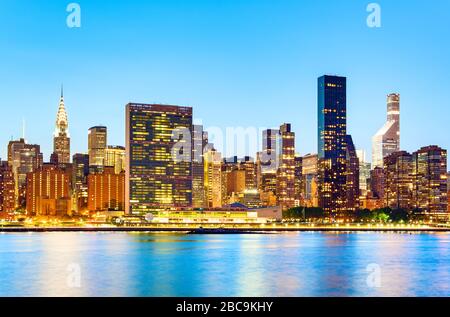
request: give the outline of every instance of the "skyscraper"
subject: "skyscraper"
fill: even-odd
[[[439,217],[446,216],[448,200],[447,195],[447,151],[437,146],[424,147],[413,153],[413,175],[414,187],[413,192],[414,206],[417,211],[426,212],[433,216]]]
[[[34,171],[42,166],[43,162],[43,156],[40,150],[40,145],[27,144],[24,138],[16,141],[10,141],[8,145],[8,164],[11,166],[14,177],[16,207],[25,208],[26,202],[26,198],[25,194],[26,190],[26,180],[27,174]]]
[[[15,210],[15,187],[14,176],[12,168],[6,161],[0,161],[0,212],[9,212]]]
[[[68,118],[67,113],[65,107],[63,90],[61,90],[61,96],[57,115],[55,132],[54,133],[54,154],[57,159],[58,164],[66,164],[70,163],[70,140]]]
[[[347,210],[354,211],[359,209],[359,198],[360,194],[359,175],[359,161],[353,141],[351,135],[346,135],[347,159],[347,182],[346,186],[347,192]]]
[[[392,153],[400,151],[400,94],[391,94],[387,96],[387,120],[383,127],[377,132],[372,141],[373,145],[372,152],[372,168],[379,167],[383,167],[383,159]]]
[[[283,209],[287,209],[295,207],[295,134],[291,129],[291,124],[283,124],[280,128],[280,137],[278,157],[277,184],[277,196],[279,204]]]
[[[107,140],[107,127],[103,126],[96,126],[90,128],[88,132],[88,143],[89,165],[90,167],[99,171],[101,171],[105,163],[106,156]]]
[[[126,106],[126,182],[125,187],[126,193],[125,197],[126,210],[127,214],[145,214],[157,210],[173,208],[184,208],[192,206],[192,150],[191,146],[192,130],[192,108],[175,106],[150,104],[137,104],[131,103]]]
[[[347,210],[347,200],[346,185],[347,179],[346,156],[346,137],[347,133],[346,106],[346,77],[329,76],[325,75],[318,79],[318,161],[319,205],[327,213],[339,213]]]
[[[257,177],[257,186],[265,205],[273,205],[277,204],[276,194],[277,190],[277,180],[278,156],[280,131],[277,129],[269,129],[263,131],[263,138],[262,151],[258,153],[256,163]]]
[[[386,206],[392,209],[401,209],[410,210],[413,206],[413,179],[412,174],[413,172],[412,155],[404,150],[399,152],[395,152],[384,158],[384,166],[385,184],[384,197]]]
[[[204,180],[204,158],[203,154],[206,141],[205,141],[204,137],[205,133],[204,133],[202,125],[193,125],[192,148],[193,152],[192,173],[193,180],[192,183],[192,199],[194,208],[202,208],[206,207],[205,199]]]
[[[208,208],[217,208],[222,207],[222,158],[221,154],[214,149],[204,152],[204,174],[205,196]]]

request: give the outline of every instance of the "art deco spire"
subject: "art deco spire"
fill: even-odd
[[[67,113],[65,107],[64,101],[63,86],[61,88],[61,96],[58,109],[56,122],[55,137],[60,136],[65,136],[69,137],[68,124],[68,118]]]

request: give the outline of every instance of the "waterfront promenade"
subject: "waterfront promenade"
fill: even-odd
[[[257,233],[272,233],[295,232],[409,232],[413,233],[428,232],[450,232],[450,227],[425,226],[413,225],[387,225],[357,226],[353,225],[325,226],[279,225],[253,226],[206,226],[195,225],[190,226],[174,225],[155,225],[151,226],[124,226],[120,227],[112,226],[94,226],[72,227],[0,227],[0,233],[43,232],[156,232],[189,233],[201,229],[205,229],[204,233],[211,234],[218,233],[223,234],[230,233],[234,234]]]

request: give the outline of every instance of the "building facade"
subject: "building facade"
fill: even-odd
[[[347,167],[347,179],[346,183],[347,197],[347,209],[350,211],[355,211],[359,209],[360,205],[359,203],[360,191],[359,159],[357,156],[356,150],[351,135],[347,135],[346,137]]]
[[[395,152],[384,158],[384,165],[385,187],[384,194],[385,206],[395,210],[398,209],[411,210],[413,206],[413,166],[412,155],[404,150],[399,152]]]
[[[104,166],[111,167],[113,167],[116,174],[121,174],[119,173],[125,172],[126,164],[126,152],[125,147],[121,146],[107,146],[106,150],[105,151],[105,157]]]
[[[192,206],[192,150],[191,146],[192,126],[192,108],[166,105],[146,104],[135,104],[131,103],[126,106],[126,196],[126,213],[131,214],[145,214],[157,210],[173,208],[184,208]]]
[[[372,168],[379,167],[383,167],[384,158],[393,153],[400,151],[400,94],[391,94],[387,96],[387,120],[383,127],[381,128],[373,138],[372,143]]]
[[[223,206],[222,197],[223,188],[222,169],[222,158],[221,153],[217,152],[216,150],[212,149],[204,153],[204,181],[205,195],[206,203],[208,208],[219,208]]]
[[[89,154],[84,154],[78,153],[73,155],[72,160],[72,164],[73,168],[72,173],[72,205],[77,212],[80,213],[86,212],[88,207],[88,186],[89,164]]]
[[[296,156],[295,147],[295,134],[291,128],[291,124],[283,124],[280,128],[278,159],[277,182],[277,188],[276,192],[278,203],[282,208],[284,210],[295,207],[295,154]]]
[[[9,212],[14,211],[16,206],[15,191],[15,185],[14,174],[11,166],[5,161],[0,161],[0,212]]]
[[[318,207],[318,154],[308,154],[302,157],[302,175],[303,181],[302,180],[303,191],[302,189],[304,203],[306,207]]]
[[[447,151],[437,146],[426,146],[413,153],[412,157],[413,171],[413,178],[414,184],[413,193],[414,207],[416,211],[425,212],[429,214],[438,216],[447,213],[448,200],[447,191]]]
[[[16,208],[25,208],[26,204],[26,182],[27,174],[36,170],[42,166],[43,162],[43,155],[40,150],[40,146],[26,143],[25,139],[21,139],[16,141],[10,141],[8,145],[8,163],[12,170],[14,177],[15,193],[14,195]]]
[[[35,171],[27,174],[26,207],[27,215],[46,216],[63,216],[71,214],[71,205],[70,188],[72,175],[67,171],[52,164],[44,164],[42,167]]]
[[[239,169],[244,171],[245,177],[245,190],[246,190],[252,191],[257,190],[257,171],[256,164],[253,158],[246,156],[240,160],[238,167]]]
[[[385,184],[386,180],[385,173],[384,169],[380,167],[375,167],[370,173],[370,192],[375,199],[385,200],[384,199],[385,195]]]
[[[363,150],[356,150],[359,161],[359,173],[360,195],[361,197],[365,197],[368,193],[370,186],[369,182],[370,182],[371,163],[366,161],[366,152]]]
[[[114,167],[104,167],[103,171],[99,173],[93,173],[88,176],[88,209],[90,212],[111,211],[123,211],[125,206],[125,173],[123,172],[116,174]]]
[[[450,173],[447,173],[447,200],[448,202],[447,207],[447,211],[450,215]]]
[[[319,195],[319,206],[328,214],[338,214],[347,210],[347,194],[346,190],[347,174],[347,168],[346,163],[347,159],[346,142],[347,131],[346,108],[346,77],[329,76],[325,76],[318,78],[318,173]]]
[[[279,165],[279,155],[280,131],[277,129],[268,129],[263,131],[263,138],[262,151],[257,154],[256,165],[256,171],[257,187],[264,205],[272,206],[277,204],[277,172]]]
[[[97,126],[91,127],[88,131],[88,145],[89,165],[91,169],[101,171],[105,163],[106,158],[107,138],[107,127],[103,126]]]
[[[300,206],[304,206],[303,191],[303,178],[302,174],[303,170],[303,159],[300,155],[296,155],[295,160],[295,187],[294,185],[295,191],[295,205],[296,207]]]
[[[205,139],[206,136],[203,130],[203,125],[193,125],[192,146],[193,155],[192,170],[192,202],[194,208],[205,208],[206,206],[205,198],[204,181],[204,149],[207,142],[207,138]]]

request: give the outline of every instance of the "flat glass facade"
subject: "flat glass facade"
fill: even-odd
[[[159,209],[183,208],[192,206],[192,154],[191,147],[192,125],[192,108],[166,105],[128,104],[126,108],[126,149],[127,153],[126,184],[126,213],[131,214],[146,214],[152,210]],[[174,153],[176,148],[180,148],[178,152]],[[178,154],[182,155],[182,160]]]
[[[328,213],[338,213],[347,210],[346,177],[346,137],[347,133],[346,118],[346,77],[323,76],[318,79],[318,166],[319,171],[318,175],[319,187],[319,205]]]

